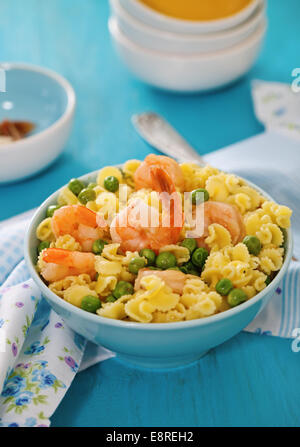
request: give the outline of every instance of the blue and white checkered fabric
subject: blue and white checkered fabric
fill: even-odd
[[[27,221],[21,221],[11,226],[5,227],[0,230],[0,285],[2,285],[9,275],[17,265],[21,261],[23,257],[23,253],[24,237],[26,229]]]

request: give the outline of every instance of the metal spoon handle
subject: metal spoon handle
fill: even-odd
[[[193,160],[202,165],[206,164],[204,160],[170,124],[163,118],[156,113],[146,112],[147,113],[137,114],[132,116],[132,122],[139,135],[149,144],[161,152],[182,161],[189,161]]]

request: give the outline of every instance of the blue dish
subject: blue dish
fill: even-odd
[[[247,326],[263,308],[271,298],[287,269],[292,256],[292,243],[291,230],[287,230],[286,251],[283,266],[271,283],[261,292],[241,305],[221,313],[206,318],[181,322],[147,324],[121,321],[101,317],[84,311],[65,301],[56,295],[47,287],[38,274],[35,269],[38,241],[35,234],[37,226],[45,217],[47,207],[56,203],[59,191],[53,194],[42,204],[33,217],[29,226],[25,240],[25,259],[31,275],[46,299],[55,311],[62,316],[68,325],[77,332],[93,342],[101,345],[117,353],[119,358],[142,367],[159,368],[170,368],[183,366],[199,359],[210,349],[224,342],[235,335]],[[97,172],[93,172],[80,178],[87,183],[95,181]],[[248,181],[247,183],[267,198],[273,200],[268,194]]]

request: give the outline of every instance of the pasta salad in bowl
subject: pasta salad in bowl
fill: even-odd
[[[210,348],[226,340],[244,328],[266,304],[284,273],[291,258],[292,246],[290,231],[290,219],[292,212],[288,207],[276,203],[263,191],[241,178],[209,166],[201,167],[194,163],[179,163],[168,157],[151,154],[144,161],[130,160],[120,167],[109,166],[77,179],[71,179],[68,184],[44,202],[33,218],[28,231],[25,249],[25,257],[33,277],[52,306],[72,328],[89,339],[114,351],[131,362],[144,366],[159,367],[179,366],[197,359]]]

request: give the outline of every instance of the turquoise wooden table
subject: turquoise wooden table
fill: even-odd
[[[0,187],[0,220],[36,206],[70,178],[112,163],[122,162],[128,158],[143,158],[150,150],[136,135],[130,123],[130,114],[146,110],[154,110],[166,116],[199,151],[203,154],[256,134],[262,130],[253,114],[250,92],[250,81],[254,78],[291,82],[291,70],[299,65],[300,44],[299,33],[300,4],[298,0],[270,0],[268,9],[269,27],[264,49],[256,65],[247,76],[230,88],[214,93],[190,96],[178,96],[153,90],[135,81],[121,64],[112,50],[107,29],[108,7],[106,0],[13,0],[0,0],[0,52],[2,61],[24,61],[47,66],[60,72],[70,80],[76,90],[78,105],[74,129],[64,154],[46,171],[24,182]],[[79,374],[52,419],[52,426],[265,426],[299,426],[300,376],[300,354],[292,353],[290,340],[241,333],[190,367],[166,373],[135,369],[110,359]]]

